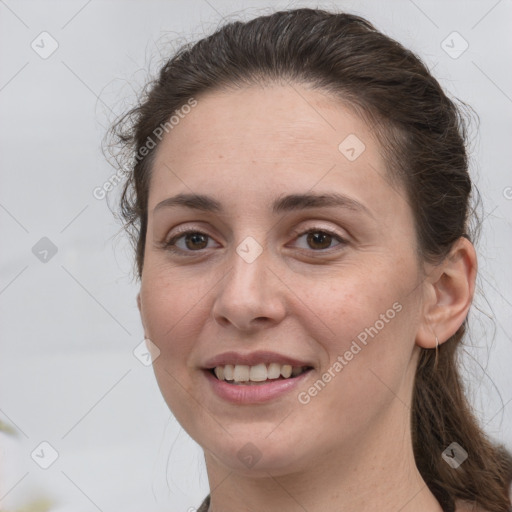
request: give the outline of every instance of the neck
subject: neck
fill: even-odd
[[[292,472],[281,471],[277,474],[270,469],[261,471],[253,476],[234,472],[206,453],[206,461],[211,494],[210,512],[252,512],[259,509],[268,512],[294,512],[298,510],[310,512],[357,512],[378,510],[382,512],[442,512],[441,507],[426,485],[415,464],[412,446],[408,411],[399,400],[395,400],[395,411],[389,411],[388,416],[375,423],[379,426],[361,434],[356,443],[349,443],[357,449],[344,446],[337,450],[312,456],[301,470]]]

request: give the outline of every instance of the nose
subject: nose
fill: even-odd
[[[212,315],[216,322],[223,327],[230,327],[246,333],[274,326],[281,322],[286,313],[284,293],[287,288],[274,268],[270,268],[265,249],[254,261],[250,262],[243,259],[236,251],[233,255],[233,264],[219,284],[212,309]]]

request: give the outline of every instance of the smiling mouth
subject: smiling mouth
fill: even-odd
[[[245,365],[230,365],[218,366],[209,370],[219,381],[223,381],[235,385],[257,385],[279,380],[289,380],[297,377],[311,370],[312,366],[294,366],[286,364],[282,365],[278,363],[271,363],[267,364],[261,363],[253,366]]]

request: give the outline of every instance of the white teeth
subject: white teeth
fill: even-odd
[[[290,365],[283,365],[281,368],[281,374],[283,377],[284,378],[288,378],[291,376],[292,372],[292,366]]]
[[[274,380],[282,377],[286,379],[291,377],[295,377],[304,372],[308,368],[303,366],[292,367],[292,365],[275,363],[266,364],[262,363],[253,366],[243,365],[228,365],[215,367],[214,373],[218,379],[237,383],[254,382],[263,382],[267,380]]]
[[[281,373],[281,365],[277,363],[270,363],[268,367],[267,374],[267,378],[270,379],[278,379]]]
[[[219,366],[215,368],[214,372],[216,376],[219,380],[224,380],[224,368]]]
[[[224,379],[227,380],[233,380],[234,378],[234,366],[232,365],[228,365],[224,366]]]
[[[259,382],[267,380],[267,369],[265,364],[262,363],[255,366],[250,366],[249,380],[256,382]]]
[[[249,380],[250,371],[250,367],[246,365],[235,365],[234,368],[233,379],[234,377],[235,382],[245,382]]]

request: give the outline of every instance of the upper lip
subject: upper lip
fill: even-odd
[[[245,365],[252,366],[263,363],[277,363],[283,365],[287,364],[293,366],[312,366],[312,364],[308,362],[270,351],[256,351],[249,353],[241,353],[232,351],[219,354],[205,362],[203,366],[204,368],[209,370],[219,366],[234,365]]]

